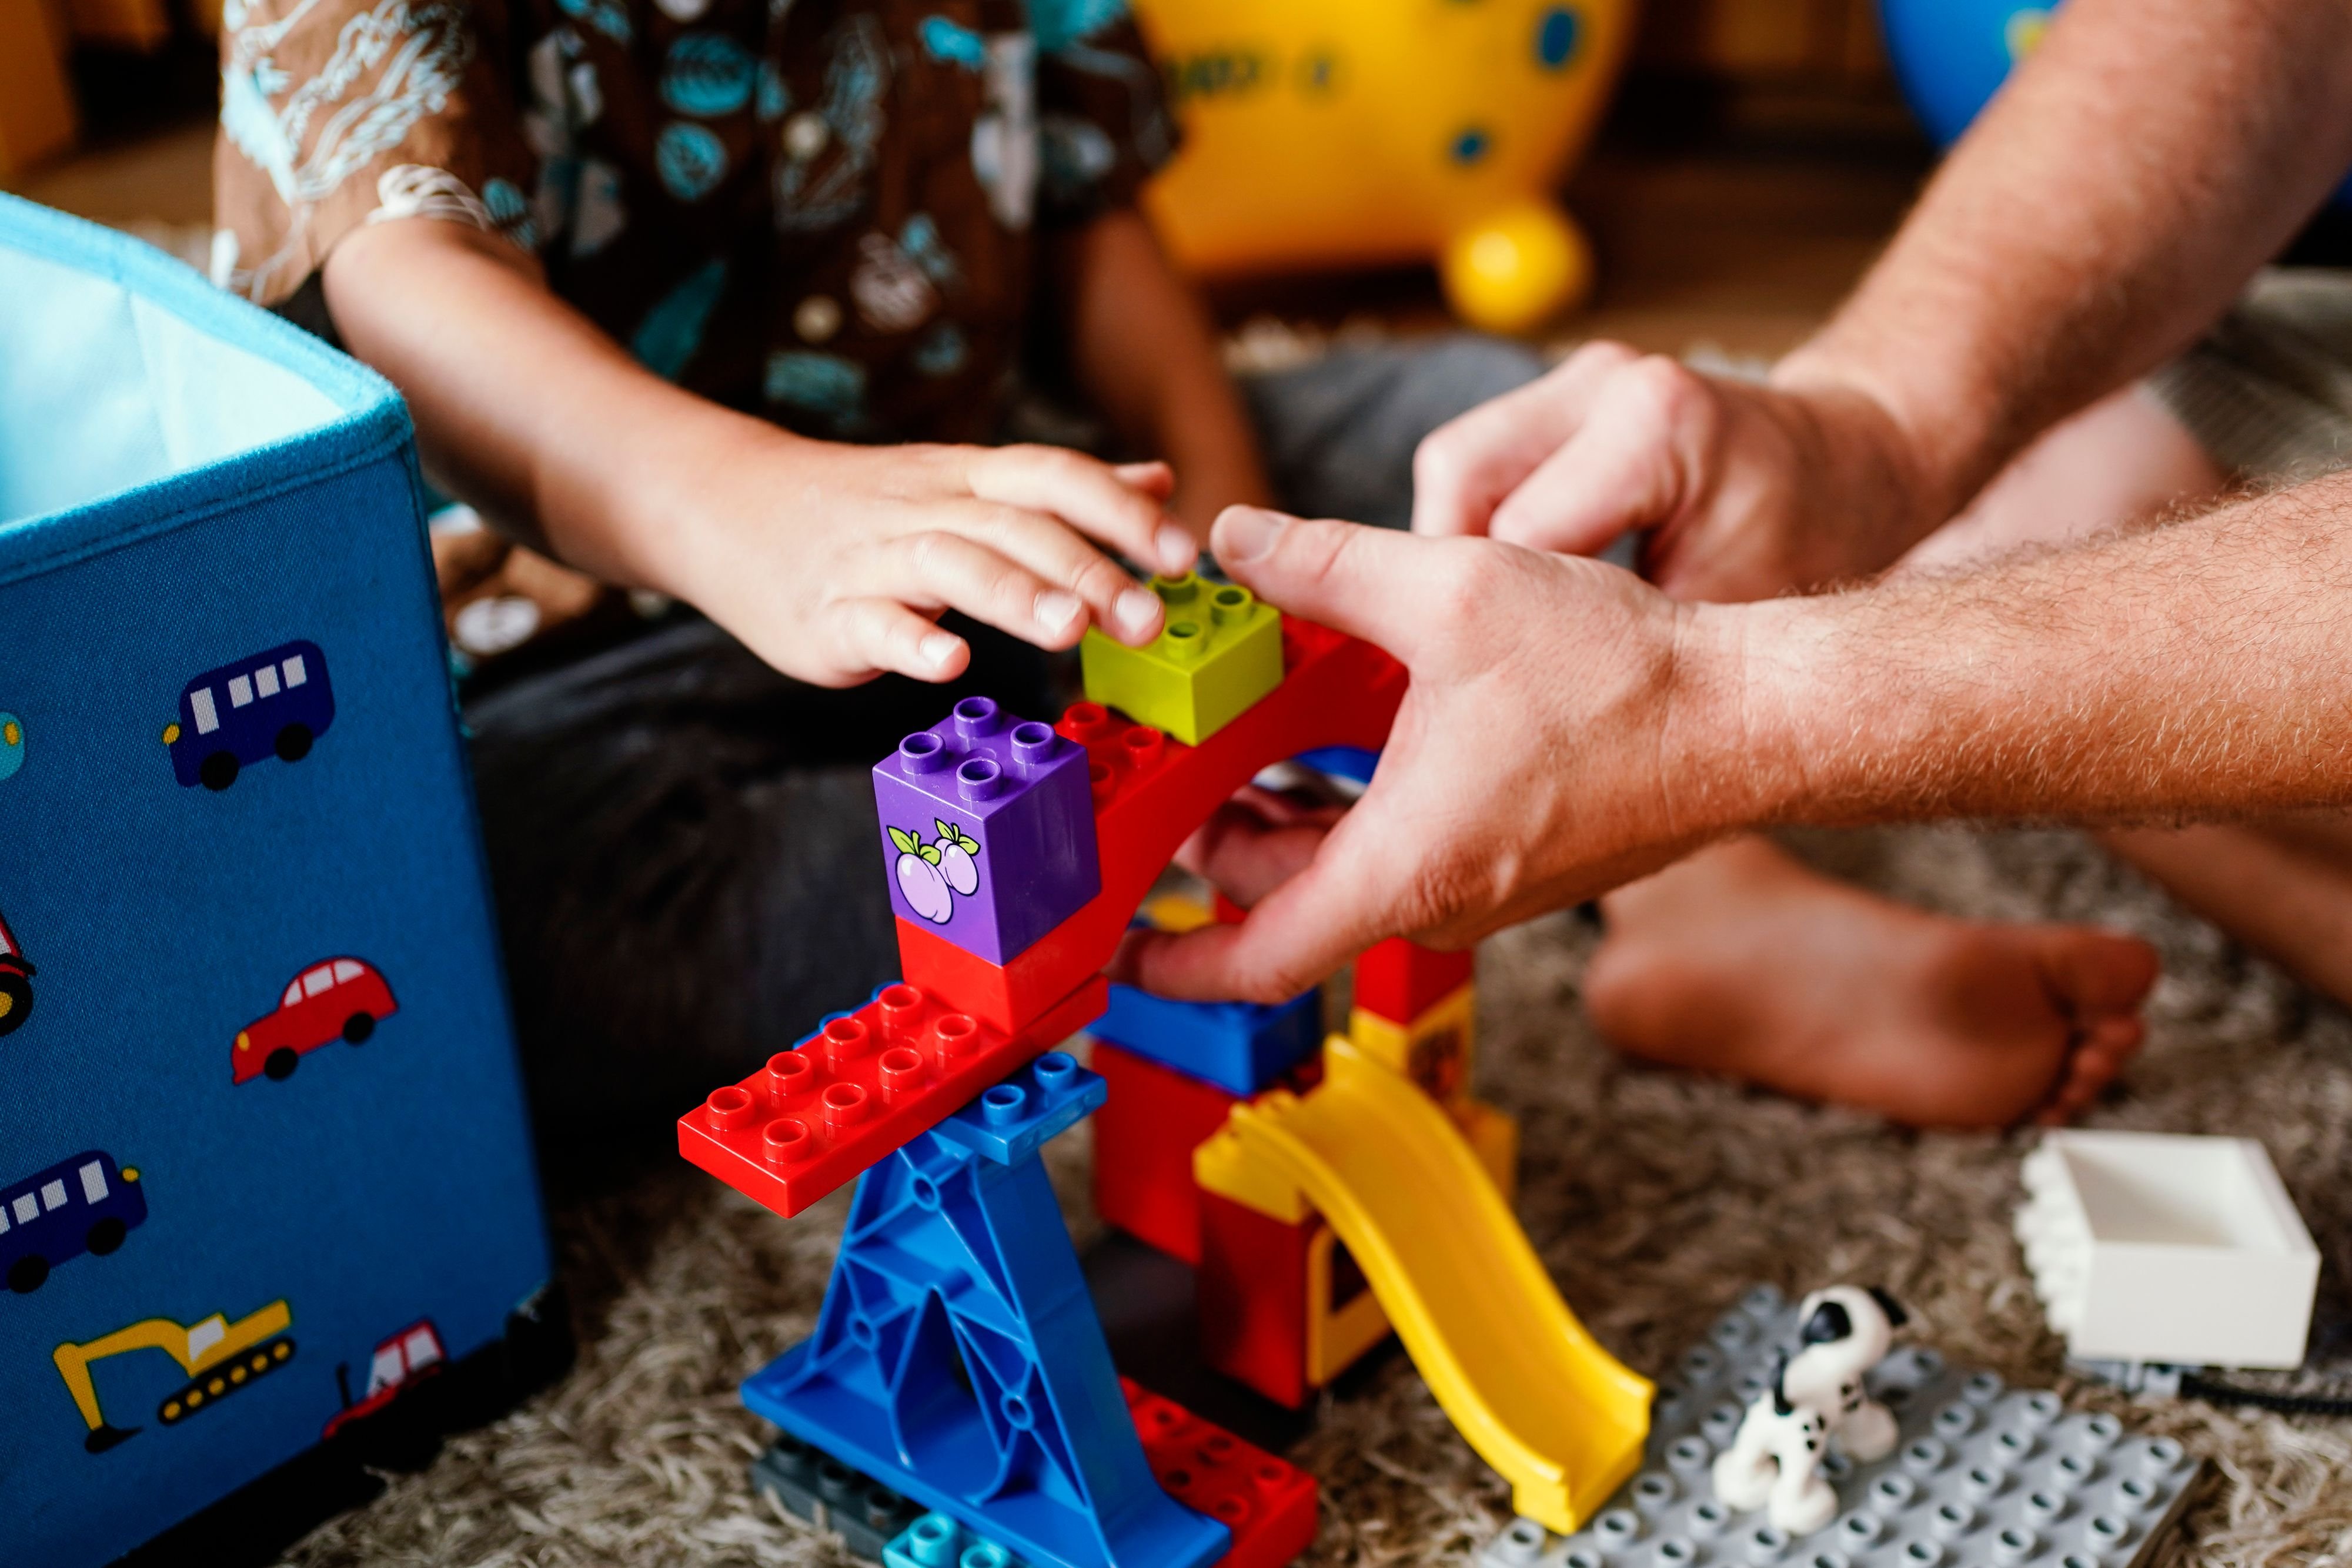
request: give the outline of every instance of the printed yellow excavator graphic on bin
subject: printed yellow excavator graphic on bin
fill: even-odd
[[[161,1350],[177,1362],[191,1381],[163,1396],[155,1417],[168,1427],[206,1408],[285,1364],[294,1353],[290,1309],[282,1298],[232,1323],[219,1312],[188,1325],[163,1317],[142,1320],[84,1343],[59,1343],[52,1358],[89,1431],[84,1446],[91,1453],[101,1453],[133,1437],[141,1427],[116,1427],[104,1419],[89,1368],[92,1363],[136,1350]]]
[[[1451,1421],[1485,1459],[1514,1485],[1514,1508],[1561,1534],[1572,1533],[1640,1465],[1653,1385],[1610,1357],[1570,1312],[1505,1202],[1454,1123],[1411,1081],[1341,1036],[1326,1044],[1324,1082],[1302,1095],[1280,1090],[1234,1108],[1225,1127],[1194,1152],[1195,1176],[1202,1187],[1290,1224],[1319,1212],[1360,1265],[1373,1293]]]

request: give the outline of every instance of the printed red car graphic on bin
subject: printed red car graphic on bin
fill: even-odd
[[[339,1039],[357,1046],[370,1039],[379,1022],[398,1010],[387,983],[373,967],[362,960],[346,956],[322,960],[297,976],[288,986],[276,1010],[245,1028],[236,1038],[232,1061],[233,1082],[242,1083],[260,1075],[281,1081],[292,1075],[300,1056]]]

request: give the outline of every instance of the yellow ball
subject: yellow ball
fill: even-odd
[[[1595,266],[1591,246],[1578,228],[1551,203],[1532,199],[1503,208],[1449,240],[1440,259],[1441,279],[1450,304],[1460,317],[1480,329],[1507,334],[1528,331],[1584,301],[1594,284]]]

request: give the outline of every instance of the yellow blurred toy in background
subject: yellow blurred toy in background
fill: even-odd
[[[1146,205],[1179,262],[1202,276],[1434,260],[1453,308],[1472,325],[1500,332],[1523,331],[1585,298],[1594,277],[1591,246],[1549,194],[1590,139],[1619,73],[1633,26],[1633,0],[1134,0],[1142,24],[1165,68],[1186,143],[1148,193]]]

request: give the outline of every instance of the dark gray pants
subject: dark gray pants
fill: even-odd
[[[1059,712],[1048,662],[1022,645],[973,628],[974,669],[951,690],[891,678],[849,692],[823,691],[780,676],[709,623],[688,618],[602,654],[468,699],[475,772],[525,1061],[543,1139],[553,1145],[639,1134],[655,1139],[701,1097],[806,1035],[824,1013],[856,1007],[898,969],[868,768],[908,732],[935,723],[961,694],[984,690],[1019,714]],[[1463,336],[1427,344],[1346,351],[1244,383],[1279,495],[1298,513],[1403,527],[1410,515],[1412,452],[1429,429],[1540,373],[1541,361],[1519,346]]]

